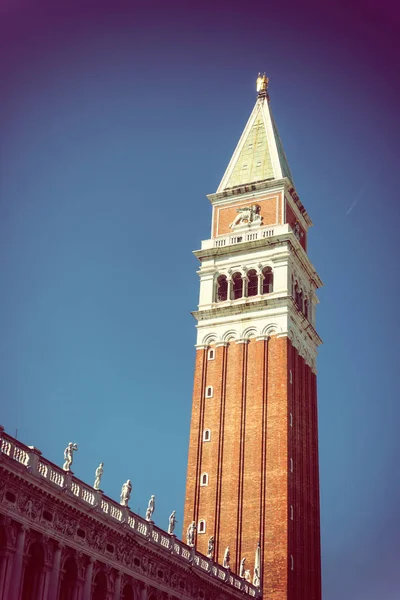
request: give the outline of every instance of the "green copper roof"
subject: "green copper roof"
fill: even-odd
[[[217,191],[270,179],[279,179],[286,177],[293,181],[289,166],[269,104],[267,95],[258,98],[219,187]]]
[[[238,158],[234,168],[227,182],[226,187],[229,188],[239,185],[274,177],[274,174],[267,139],[266,131],[260,106],[254,123],[249,132]]]
[[[274,135],[278,153],[280,163],[283,176],[289,178],[293,184],[293,179],[290,170],[289,166],[283,147],[279,134],[276,124],[271,112],[270,111]]]

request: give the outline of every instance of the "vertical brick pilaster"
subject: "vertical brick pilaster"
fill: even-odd
[[[265,531],[263,577],[265,596],[271,600],[287,600],[288,570],[287,572],[288,556],[288,467],[289,462],[288,449],[288,382],[288,339],[273,337],[269,340],[268,349],[267,435],[266,488]]]

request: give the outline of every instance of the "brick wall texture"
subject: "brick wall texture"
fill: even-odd
[[[197,548],[206,555],[209,536],[215,536],[215,559],[222,563],[225,547],[230,546],[232,570],[239,572],[240,559],[246,556],[246,566],[253,574],[255,551],[260,540],[262,559],[262,584],[265,598],[269,600],[321,600],[318,448],[316,378],[287,337],[272,337],[267,340],[252,339],[244,343],[233,342],[215,347],[215,360],[208,360],[207,349],[198,349],[196,360],[183,533],[190,522],[205,519],[206,533],[197,535]],[[200,486],[201,473],[209,473],[208,486]],[[211,430],[211,441],[203,441],[204,428]],[[213,386],[213,398],[205,398],[206,386]]]

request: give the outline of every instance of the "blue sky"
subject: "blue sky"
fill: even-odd
[[[197,308],[198,292],[197,262],[192,253],[210,233],[210,207],[205,195],[215,191],[255,101],[255,76],[260,69],[269,75],[272,107],[300,197],[315,224],[309,235],[309,254],[325,285],[319,294],[317,328],[324,341],[318,361],[323,574],[324,600],[391,600],[399,596],[398,506],[400,493],[397,424],[400,416],[396,373],[398,354],[398,164],[398,15],[389,3],[337,3],[326,12],[316,1],[277,7],[268,2],[195,4],[83,1],[62,4],[38,3],[34,8],[25,2],[1,4],[2,96],[0,158],[0,273],[3,291],[0,301],[0,375],[1,419],[8,432],[40,448],[46,457],[61,465],[64,446],[71,440],[80,445],[73,468],[79,478],[92,483],[98,462],[104,462],[103,491],[117,500],[123,480],[133,480],[132,509],[144,513],[150,494],[156,494],[155,522],[165,528],[172,508],[182,522],[194,358],[195,322],[189,312]]]

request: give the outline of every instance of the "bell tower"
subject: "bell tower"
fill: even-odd
[[[270,600],[321,600],[319,487],[316,370],[317,349],[321,341],[316,331],[317,290],[322,283],[307,255],[308,230],[312,222],[297,193],[270,106],[267,77],[260,74],[257,79],[257,97],[255,105],[216,193],[208,196],[212,206],[211,235],[195,253],[200,262],[200,293],[198,310],[193,313],[197,321],[197,344],[185,504],[184,535],[190,523],[196,523],[196,548],[207,555],[209,538],[213,536],[213,559],[222,563],[226,548],[230,548],[230,568],[262,588],[264,598]]]

